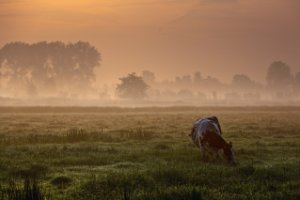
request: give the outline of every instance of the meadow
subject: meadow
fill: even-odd
[[[212,200],[227,199],[251,199],[255,200],[280,199],[300,199],[300,107],[173,107],[159,108],[78,108],[36,107],[28,108],[1,107],[0,112],[0,200],[9,199],[51,199],[66,200],[103,199],[146,200],[159,199],[163,200],[196,199]],[[238,165],[230,166],[220,161],[203,162],[200,158],[200,152],[188,136],[194,121],[200,117],[214,115],[218,117],[223,131],[223,135],[226,141],[232,141]]]

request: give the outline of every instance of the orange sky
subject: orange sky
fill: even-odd
[[[300,0],[295,0],[0,0],[0,45],[13,41],[35,42],[45,40],[51,41],[58,40],[74,42],[80,40],[88,41],[97,47],[102,54],[103,59],[101,67],[97,70],[99,83],[116,82],[118,77],[123,76],[129,72],[141,72],[144,68],[156,73],[158,79],[171,78],[179,74],[190,74],[196,71],[200,71],[205,75],[213,75],[229,83],[234,73],[245,73],[255,80],[264,81],[266,69],[273,60],[282,60],[288,63],[294,71],[300,71]]]

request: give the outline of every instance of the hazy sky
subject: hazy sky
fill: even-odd
[[[244,73],[249,75],[255,80],[264,81],[266,70],[270,63],[275,60],[282,60],[288,63],[292,68],[293,72],[300,70],[300,0],[0,0],[0,46],[11,41],[19,41],[34,42],[47,40],[52,41],[60,40],[67,42],[74,42],[80,40],[87,41],[96,46],[102,54],[103,59],[102,64],[98,71],[99,82],[116,82],[118,77],[130,72],[141,72],[144,68],[156,73],[158,79],[170,78],[179,74],[188,74],[198,71],[205,75],[212,75],[228,82],[235,73]]]

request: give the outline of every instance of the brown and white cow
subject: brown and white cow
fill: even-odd
[[[229,163],[234,164],[235,164],[235,160],[231,142],[227,143],[222,136],[222,133],[220,125],[218,119],[214,116],[210,116],[212,117],[207,117],[197,120],[194,124],[190,135],[193,141],[200,149],[202,157],[202,159],[207,160],[207,154],[213,154],[218,157],[224,157]]]

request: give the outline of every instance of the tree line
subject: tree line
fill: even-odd
[[[76,97],[91,94],[100,94],[99,87],[93,85],[96,78],[95,69],[100,65],[101,55],[97,49],[87,42],[79,41],[75,43],[53,42],[48,42],[45,41],[31,44],[23,42],[14,42],[8,43],[0,49],[0,96],[7,95],[18,97]],[[266,83],[262,84],[255,81],[245,74],[235,74],[232,79],[231,83],[226,84],[214,77],[208,76],[203,76],[200,71],[190,75],[177,76],[172,80],[157,81],[154,73],[148,70],[143,71],[140,75],[134,73],[130,73],[119,79],[119,83],[114,89],[114,93],[117,97],[127,99],[143,99],[149,97],[191,97],[196,96],[200,98],[205,98],[209,95],[212,98],[218,98],[219,94],[229,98],[238,98],[238,95],[243,93],[248,97],[257,97],[261,94],[271,94],[275,98],[281,98],[299,96],[300,92],[300,72],[293,74],[287,64],[281,61],[275,61],[267,68],[266,75]]]
[[[1,88],[6,91],[10,91],[17,96],[28,95],[33,96],[40,95],[54,95],[58,93],[71,93],[75,94],[79,92],[85,93],[92,89],[91,84],[96,77],[94,70],[100,63],[101,58],[100,54],[96,48],[87,42],[65,43],[58,41],[56,42],[40,42],[32,44],[21,42],[14,42],[4,45],[0,50],[0,72]]]
[[[223,98],[230,98],[234,99],[241,98],[240,94],[243,94],[245,98],[259,98],[262,94],[271,96],[271,98],[286,98],[299,97],[300,93],[300,72],[292,74],[289,65],[281,61],[273,61],[267,69],[266,74],[266,84],[262,84],[255,81],[245,74],[235,74],[232,79],[231,83],[227,84],[222,82],[216,78],[210,76],[204,77],[200,72],[196,72],[192,75],[184,75],[175,77],[174,80],[168,81],[167,80],[161,81],[157,81],[154,73],[147,70],[143,71],[141,75],[139,75],[132,73],[120,79],[121,83],[117,87],[117,91],[121,97],[132,98],[147,98],[147,91],[153,95],[164,97],[166,96],[172,98],[177,96],[182,97],[191,97],[195,96],[195,91],[199,92],[196,95],[201,98],[205,98],[209,92],[212,99],[217,98],[217,94],[222,94]],[[132,94],[140,94],[136,96]]]

